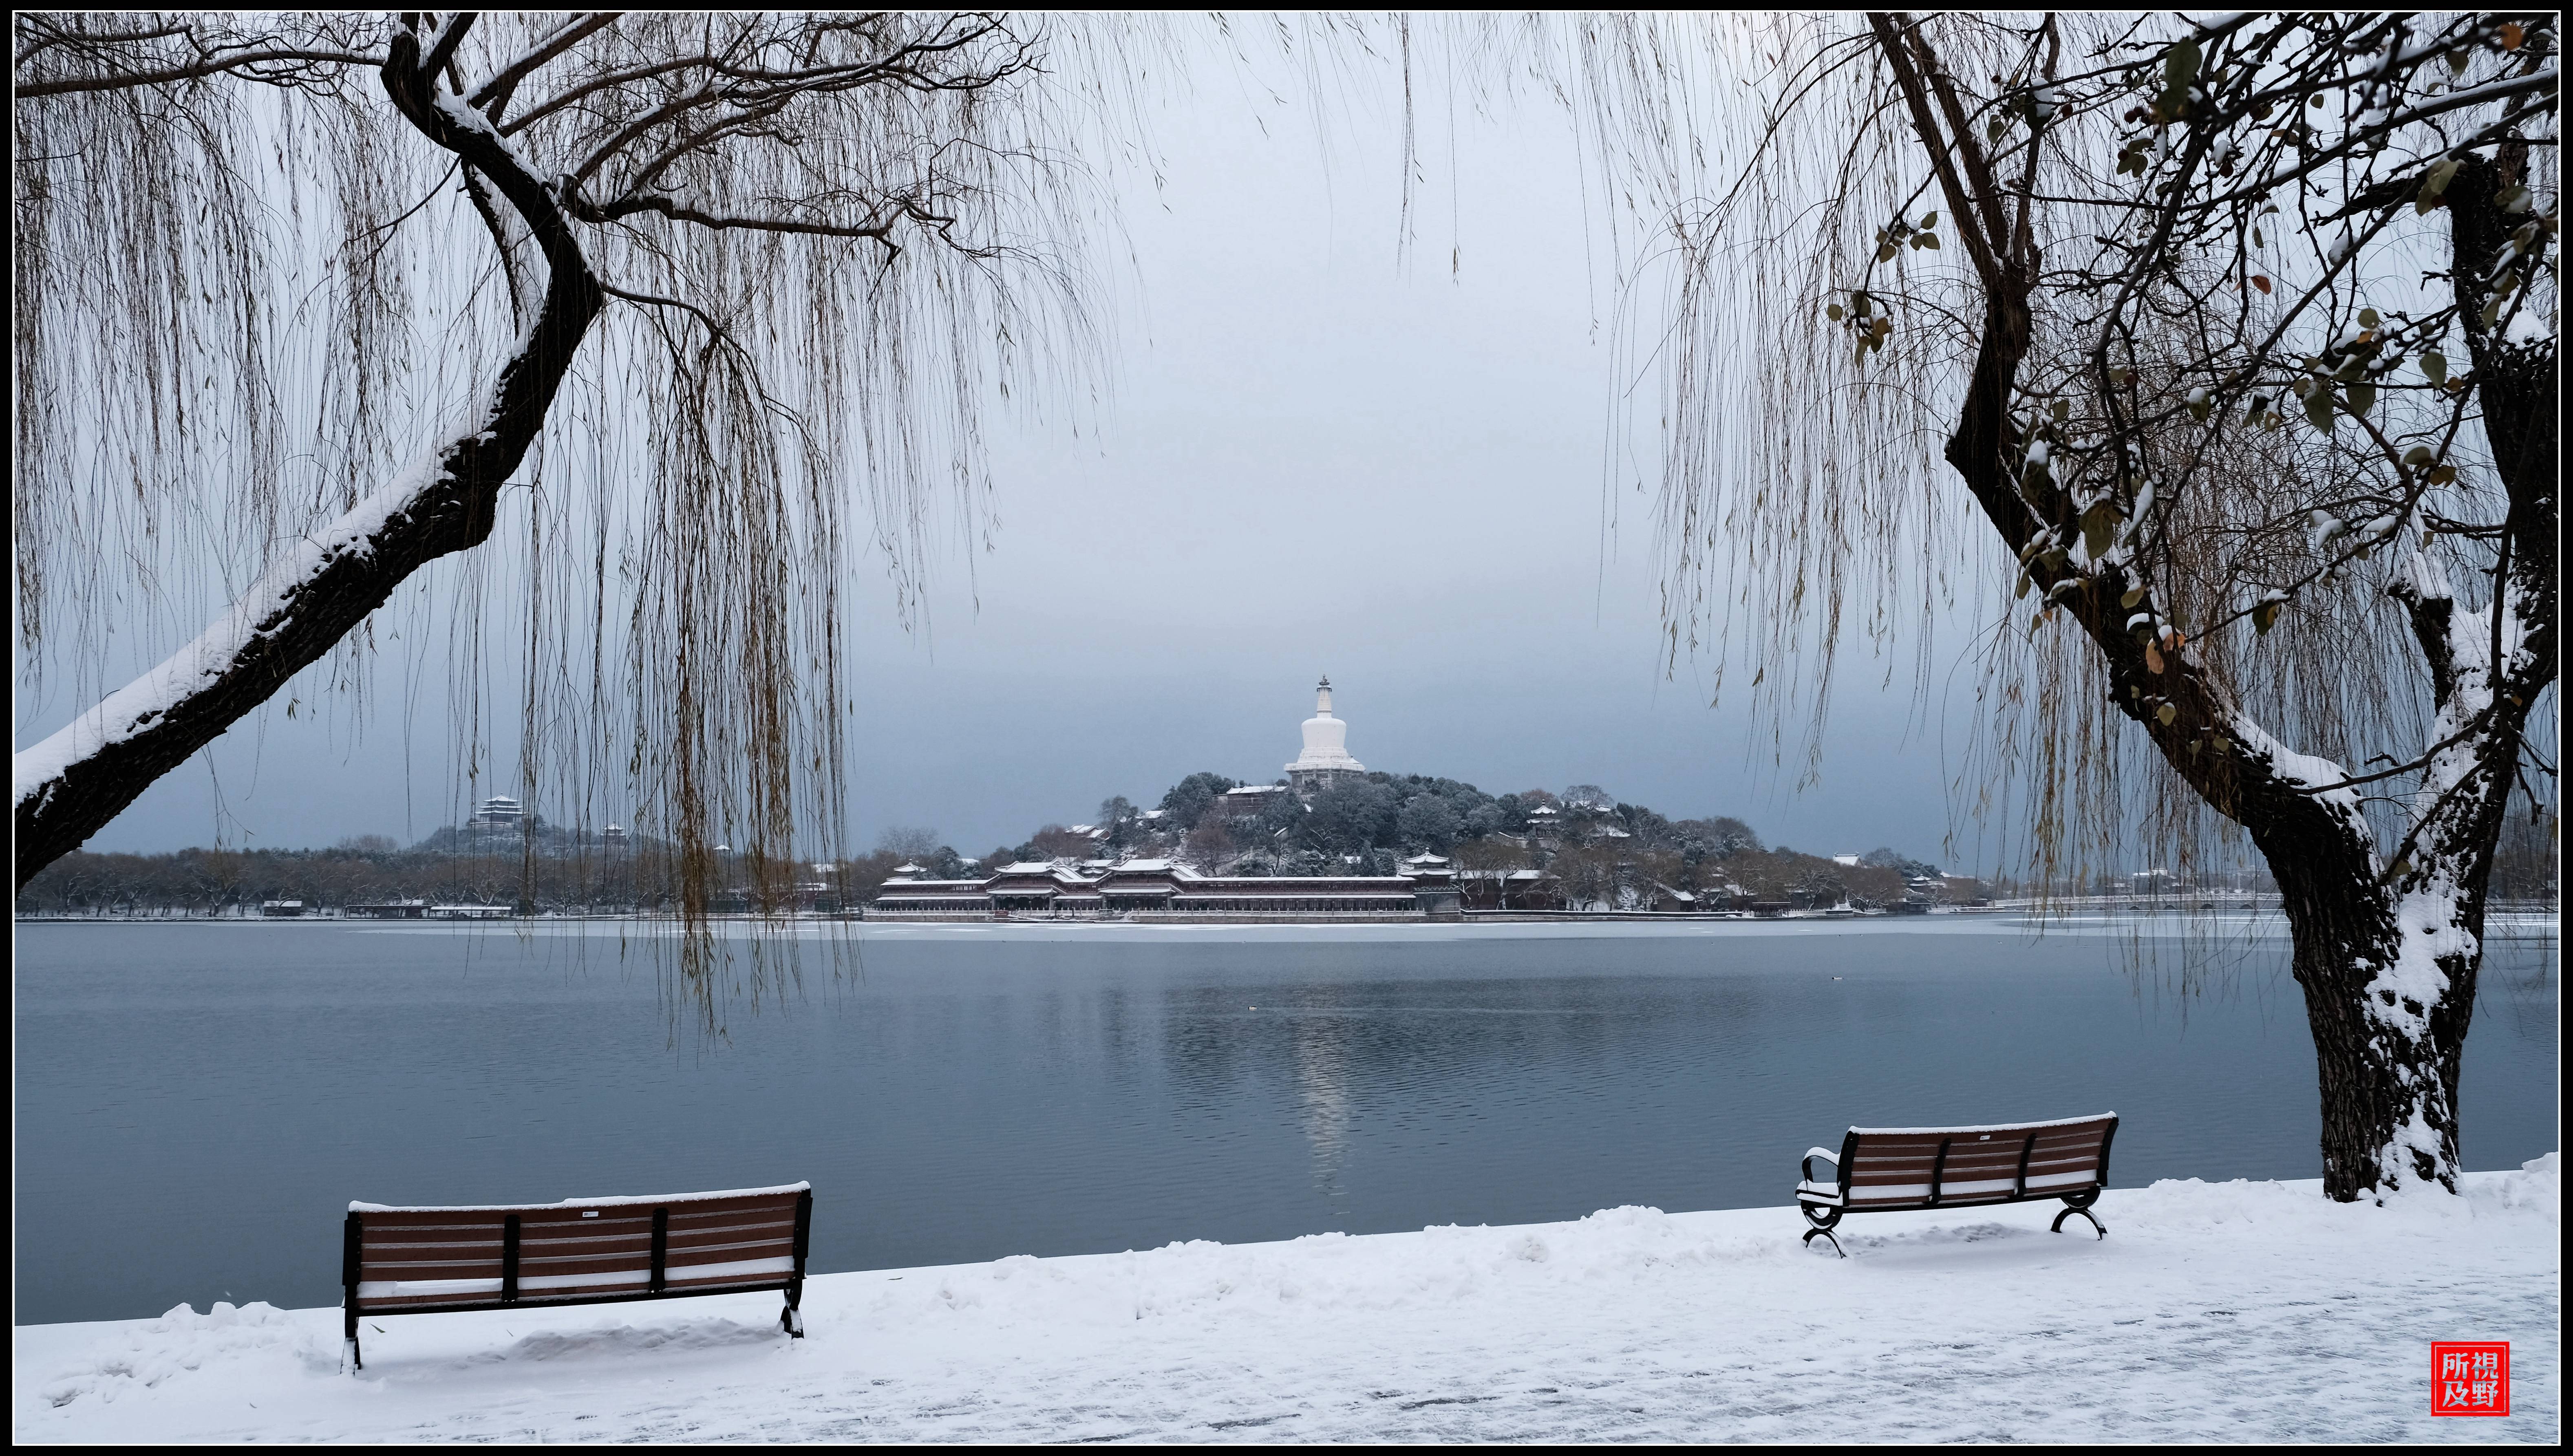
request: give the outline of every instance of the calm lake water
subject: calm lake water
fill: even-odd
[[[149,1316],[187,1299],[333,1305],[346,1202],[528,1201],[812,1180],[817,1272],[1146,1247],[1185,1237],[1230,1241],[1565,1218],[1628,1202],[1678,1209],[1787,1204],[1799,1154],[1853,1123],[1987,1122],[2119,1110],[2112,1182],[2319,1175],[2312,1051],[2278,938],[2237,927],[2218,949],[2110,928],[2033,937],[2015,924],[1932,922],[1267,930],[870,927],[851,971],[808,951],[799,996],[728,1015],[728,1042],[706,1048],[672,1025],[652,960],[606,935],[292,924],[22,925],[17,940],[16,1323]],[[2552,941],[2495,941],[2484,977],[2461,1092],[2469,1167],[2504,1168],[2557,1147],[2557,961]],[[2184,1000],[2163,989],[2185,965],[2216,966],[2208,993]]]

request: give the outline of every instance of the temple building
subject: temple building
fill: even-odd
[[[1296,759],[1286,765],[1287,781],[1298,795],[1307,798],[1340,782],[1364,776],[1364,766],[1348,754],[1345,745],[1347,724],[1332,714],[1331,686],[1326,676],[1319,681],[1315,715],[1301,723],[1302,751]]]
[[[496,795],[484,800],[464,822],[465,830],[481,833],[518,832],[531,821],[518,800],[510,796]]]
[[[1452,868],[1433,855],[1405,862],[1405,873],[1393,876],[1285,877],[1209,876],[1169,860],[1128,860],[1092,873],[1048,862],[1016,862],[984,880],[927,880],[918,866],[901,866],[864,912],[869,920],[1154,919],[1260,920],[1272,918],[1405,920],[1453,920],[1461,910]]]
[[[1210,812],[1228,821],[1259,819],[1282,796],[1291,796],[1293,791],[1284,784],[1238,786],[1219,796],[1211,807]]]

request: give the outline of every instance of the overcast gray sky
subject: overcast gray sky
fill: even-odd
[[[890,591],[857,581],[853,798],[860,847],[891,824],[933,826],[967,855],[1022,840],[1042,823],[1083,821],[1112,793],[1146,803],[1197,769],[1265,783],[1294,754],[1316,676],[1330,674],[1354,754],[1371,768],[1459,777],[1494,792],[1590,782],[1675,817],[1736,813],[1773,840],[1818,853],[1886,845],[1938,859],[1963,720],[1926,728],[1910,715],[1911,669],[1846,668],[1818,784],[1801,792],[1737,705],[1713,709],[1697,663],[1663,676],[1650,496],[1610,486],[1602,465],[1613,392],[1605,237],[1586,236],[1573,150],[1544,118],[1462,127],[1452,195],[1440,170],[1420,196],[1412,267],[1396,268],[1398,175],[1390,117],[1362,121],[1324,156],[1301,117],[1278,110],[1265,130],[1238,91],[1214,89],[1161,115],[1167,186],[1126,198],[1132,253],[1113,401],[1096,433],[1029,421],[996,431],[997,549],[969,562],[960,543],[936,559],[927,626],[906,634],[889,617]],[[149,792],[91,843],[96,849],[163,850],[201,843],[303,847],[368,832],[415,838],[452,819],[463,799],[431,670],[406,724],[393,690],[361,718],[263,713]],[[69,716],[58,700],[17,722],[21,744]],[[1944,666],[1964,634],[1948,632],[1931,689],[1963,703]]]

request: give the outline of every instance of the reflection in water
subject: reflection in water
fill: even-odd
[[[1340,1176],[1352,1118],[1352,1101],[1348,1079],[1347,1023],[1338,1017],[1324,1016],[1291,1016],[1294,1073],[1304,1138],[1311,1152],[1314,1184],[1335,1214],[1345,1214],[1349,1201]]]

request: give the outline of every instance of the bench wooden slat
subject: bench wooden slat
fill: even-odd
[[[367,1281],[360,1286],[365,1311],[412,1305],[496,1302],[501,1292],[498,1275],[392,1281]],[[639,1268],[521,1274],[518,1303],[576,1300],[595,1293],[642,1289],[648,1284],[648,1271]],[[792,1254],[779,1255],[694,1266],[671,1273],[664,1283],[672,1286],[766,1289],[778,1287],[793,1271]]]
[[[1849,1183],[1853,1188],[1861,1188],[1884,1184],[1927,1181],[1935,1164],[1928,1158],[1892,1165],[1870,1163],[1862,1159]],[[2008,1159],[1974,1162],[1951,1157],[1939,1170],[1943,1181],[1968,1181],[1991,1177],[2016,1178],[2021,1164],[2016,1154]],[[2102,1161],[2096,1149],[2086,1155],[2051,1158],[2032,1155],[2026,1166],[2031,1177],[2097,1169]]]
[[[722,1242],[710,1242],[683,1249],[673,1247],[663,1260],[667,1268],[736,1261],[747,1258],[771,1257],[792,1251],[792,1235],[787,1236],[738,1239]]]
[[[382,1251],[371,1247],[360,1262],[365,1280],[501,1276],[502,1258],[496,1240],[486,1248]],[[522,1275],[617,1267],[648,1269],[650,1256],[648,1239],[522,1243],[519,1264]],[[754,1230],[750,1236],[695,1236],[683,1245],[674,1237],[663,1262],[666,1269],[792,1254],[792,1228],[780,1235]]]

